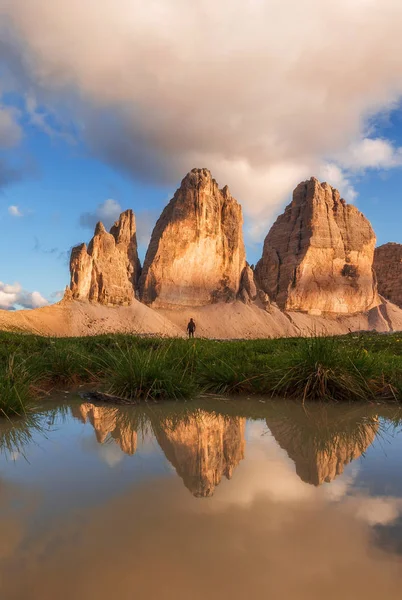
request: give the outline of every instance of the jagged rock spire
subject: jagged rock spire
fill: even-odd
[[[108,233],[101,222],[96,225],[94,236],[87,247],[84,243],[72,249],[70,263],[71,280],[70,287],[73,299],[88,300],[106,305],[119,305],[130,304],[135,297],[140,270],[137,248],[135,217],[131,209],[123,212]]]
[[[339,192],[326,183],[321,184],[317,179],[313,178],[296,186],[292,201],[278,218],[265,239],[263,254],[255,269],[255,276],[259,285],[281,309],[304,311],[318,314],[322,312],[343,313],[354,313],[366,311],[379,304],[375,278],[372,267],[374,250],[376,238],[370,223],[355,206],[347,204],[340,196]]]
[[[241,274],[245,264],[245,253],[242,230],[243,217],[241,207],[231,195],[228,188],[219,189],[218,185],[207,169],[193,169],[183,180],[180,187],[162,213],[154,229],[146,256],[140,282],[141,299],[148,304],[169,307],[180,305],[204,305],[218,301],[234,300],[239,290]]]

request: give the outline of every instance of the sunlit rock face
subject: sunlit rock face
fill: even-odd
[[[73,415],[84,423],[89,421],[94,428],[97,441],[102,444],[106,441],[109,435],[113,438],[122,451],[126,454],[133,456],[137,448],[137,433],[135,428],[126,417],[128,416],[120,407],[114,408],[115,407],[96,406],[90,403],[84,403],[72,408]]]
[[[374,269],[376,274],[378,286],[378,292],[383,296],[402,308],[402,244],[392,243],[387,243],[375,249],[374,258]]]
[[[256,265],[255,275],[260,286],[279,307],[286,310],[305,311],[312,314],[331,313],[354,313],[366,311],[379,304],[374,273],[372,267],[376,237],[370,223],[355,206],[347,204],[340,196],[339,192],[326,183],[321,184],[316,178],[311,179],[296,186],[293,195],[293,199],[276,221],[265,239],[262,259]]]
[[[338,476],[343,473],[345,466],[360,457],[374,441],[378,430],[378,419],[374,417],[355,422],[346,420],[342,421],[330,432],[326,431],[326,423],[319,420],[319,416],[313,413],[305,418],[312,423],[301,423],[291,419],[270,418],[266,421],[270,431],[281,448],[285,450],[295,464],[296,472],[303,481],[316,486],[333,481]]]
[[[221,301],[234,300],[239,290],[241,276],[245,263],[245,253],[242,229],[243,220],[241,207],[231,195],[228,188],[219,189],[218,185],[207,169],[193,169],[183,180],[180,187],[162,213],[153,231],[140,280],[140,292],[142,301],[157,307],[192,306],[199,306]]]
[[[108,234],[101,222],[97,224],[94,236],[88,246],[82,244],[72,249],[70,264],[71,282],[70,286],[72,299],[87,300],[105,305],[129,305],[135,298],[135,294],[140,273],[140,264],[138,260],[135,218],[132,211],[128,210],[120,215],[119,219],[112,227]]]
[[[169,420],[153,426],[154,432],[159,444],[170,462],[174,467],[186,486],[195,497],[208,497],[213,495],[215,488],[221,481],[223,477],[230,479],[235,468],[244,457],[245,449],[245,419],[238,417],[227,418],[210,414],[201,410],[178,423],[174,423]]]

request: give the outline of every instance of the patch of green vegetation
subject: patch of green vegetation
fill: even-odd
[[[25,415],[34,398],[33,387],[32,389],[33,379],[32,375],[27,367],[26,361],[20,357],[16,357],[15,353],[8,356],[8,361],[0,365],[0,416],[7,417]]]
[[[0,415],[25,414],[32,402],[45,392],[70,386],[96,384],[99,389],[134,402],[188,399],[200,394],[259,394],[294,398],[303,402],[310,400],[353,401],[402,400],[402,334],[352,334],[340,337],[322,337],[237,341],[191,340],[136,337],[121,334],[69,339],[49,338],[18,333],[0,333]]]
[[[143,349],[133,346],[124,346],[119,345],[112,351],[108,349],[106,356],[102,359],[104,366],[104,378],[107,392],[126,399],[136,401],[141,401],[173,399],[177,400],[190,398],[198,393],[198,388],[195,380],[191,372],[191,364],[186,355],[182,356],[173,343],[172,346],[156,348]]]
[[[283,353],[274,373],[277,380],[272,390],[281,395],[300,397],[303,403],[308,400],[330,400],[341,401],[368,400],[374,397],[369,378],[373,366],[368,355],[360,350],[345,351],[336,338],[322,337],[313,337],[300,340],[299,346],[293,350]]]

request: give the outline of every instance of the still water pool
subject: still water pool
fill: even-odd
[[[402,599],[402,413],[397,409],[374,406],[307,406],[281,401],[205,399],[197,404],[153,406],[144,409],[103,406],[85,402],[77,396],[44,406],[36,415],[13,426],[3,421],[0,427],[0,599],[5,600],[144,600],[160,600],[271,598],[275,600]]]

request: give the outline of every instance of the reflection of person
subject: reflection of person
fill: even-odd
[[[193,318],[190,318],[190,320],[187,326],[187,329],[189,338],[194,338],[194,333],[196,329],[196,325]]]

